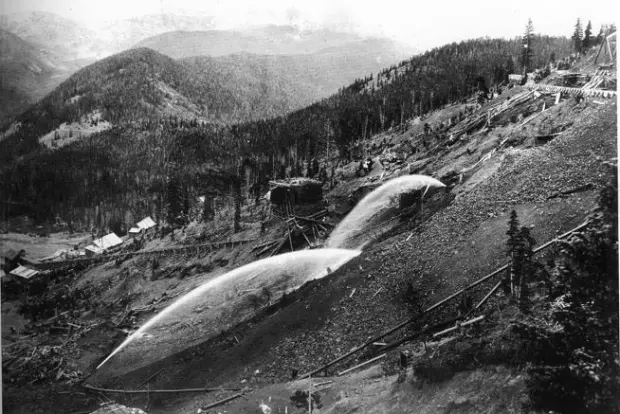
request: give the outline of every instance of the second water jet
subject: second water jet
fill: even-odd
[[[129,372],[205,341],[253,316],[257,307],[278,299],[284,294],[294,290],[310,280],[322,278],[360,254],[360,251],[343,249],[316,249],[288,253],[253,262],[208,281],[194,289],[160,312],[131,335],[119,346],[99,365],[98,369],[105,366],[104,376],[111,377]]]

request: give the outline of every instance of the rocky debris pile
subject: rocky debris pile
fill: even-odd
[[[34,346],[34,348],[15,346],[8,350],[3,349],[3,372],[4,380],[12,384],[19,385],[31,385],[37,382],[62,382],[69,385],[79,382],[83,377],[82,372],[76,369],[76,367],[66,355],[70,347],[75,346],[75,343],[70,345],[50,345]]]

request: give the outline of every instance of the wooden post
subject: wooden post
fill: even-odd
[[[292,240],[291,234],[291,230],[289,226],[288,231],[288,239],[290,244],[291,252],[295,251],[294,250]]]
[[[310,375],[309,380],[309,384],[308,403],[308,412],[311,414],[312,414],[312,378]]]

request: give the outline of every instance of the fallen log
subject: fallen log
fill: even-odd
[[[343,371],[336,375],[341,376],[354,370],[363,367],[372,363],[380,359],[384,358],[387,354],[385,354],[385,353],[381,355],[364,362]]]
[[[153,394],[178,393],[207,392],[226,391],[238,391],[242,388],[198,388],[176,389],[165,389],[143,390],[134,390],[110,389],[102,388],[84,384],[82,387],[89,390],[108,393],[135,394],[144,394],[149,393]]]
[[[501,279],[485,296],[474,308],[474,310],[476,310],[480,308],[499,288],[502,284],[503,282]]]
[[[591,189],[595,186],[591,183],[587,183],[587,184],[576,187],[572,189],[559,192],[552,195],[547,198],[547,199],[551,199],[563,196],[564,195],[569,195],[575,193],[586,191]]]
[[[140,382],[140,386],[142,386],[146,384],[151,380],[164,371],[164,368],[162,368],[154,373],[141,383]]]
[[[453,327],[444,330],[433,334],[433,338],[435,338],[454,331],[458,329],[461,327],[467,326],[478,322],[484,319],[486,317],[483,315],[477,317],[462,323],[463,324],[458,324]]]
[[[243,396],[243,393],[239,393],[232,396],[215,402],[206,406],[200,408],[203,410],[206,410],[223,404],[230,401],[240,397]]]
[[[387,351],[396,347],[402,344],[410,341],[416,338],[424,335],[432,331],[453,323],[463,318],[459,316],[442,322],[426,327],[419,331],[398,340],[392,342],[386,345],[382,348],[380,348],[380,351]]]

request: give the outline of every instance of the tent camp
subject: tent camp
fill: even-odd
[[[115,233],[111,233],[99,239],[93,241],[93,244],[103,250],[106,250],[119,245],[123,243],[122,239],[120,239]]]

